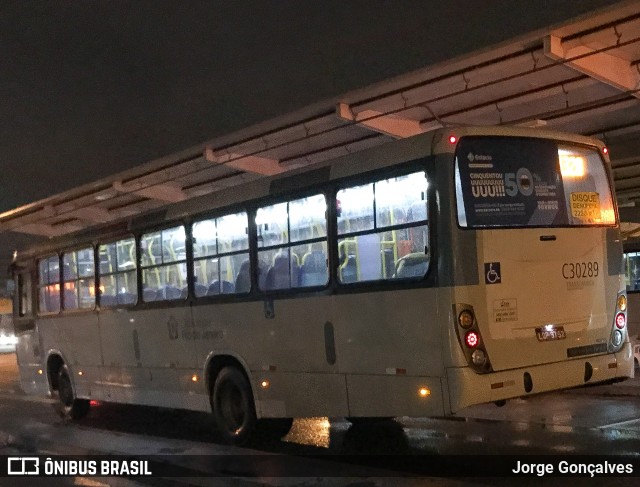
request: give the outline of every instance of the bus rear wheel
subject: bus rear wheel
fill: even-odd
[[[67,366],[63,364],[60,368],[57,375],[57,388],[55,391],[57,401],[54,405],[54,409],[63,419],[74,420],[81,419],[89,413],[90,404],[89,400],[76,398],[71,380],[69,371]]]
[[[250,437],[256,425],[256,416],[252,392],[249,382],[243,373],[235,367],[229,366],[221,370],[215,382],[212,393],[212,404],[215,421],[218,430],[224,441],[229,444],[240,445],[246,443]]]

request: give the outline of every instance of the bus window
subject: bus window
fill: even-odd
[[[186,298],[187,279],[186,270],[186,242],[184,226],[179,226],[142,235],[140,242],[143,294],[143,302],[155,301],[174,300]]]
[[[28,272],[23,272],[18,275],[18,284],[17,288],[18,292],[18,312],[20,317],[28,316],[32,315],[33,310],[32,303],[32,291],[31,284],[32,286],[31,274]]]
[[[94,257],[93,248],[89,247],[81,250],[69,252],[63,254],[63,309],[91,309],[95,307],[95,282]]]
[[[60,280],[59,257],[56,255],[40,259],[38,266],[38,296],[39,294],[38,308],[41,313],[54,313],[60,311]]]
[[[104,307],[133,305],[137,303],[138,296],[137,291],[137,282],[135,241],[133,237],[106,244],[101,244],[98,249],[100,280],[100,306]]]
[[[456,150],[455,171],[457,210],[459,226],[467,228],[526,227],[549,227],[607,225],[615,225],[615,214],[611,192],[603,161],[598,151],[592,148],[560,144],[555,141],[534,138],[470,136],[461,138]]]
[[[421,171],[409,175],[382,180],[366,185],[347,188],[338,191],[336,204],[338,211],[338,246],[339,262],[338,277],[343,284],[366,281],[417,278],[423,277],[427,272],[429,263],[428,248],[428,228],[427,183],[425,171]]]
[[[261,208],[256,212],[256,224],[258,235],[258,257],[260,269],[259,287],[263,291],[327,285],[328,279],[326,206],[326,199],[323,193],[311,196]]]
[[[196,297],[224,294],[242,293],[250,291],[248,220],[246,211],[234,214],[227,215],[217,218],[200,221],[193,224],[193,274],[195,278],[194,291]]]

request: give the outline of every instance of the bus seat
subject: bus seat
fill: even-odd
[[[159,291],[157,299],[162,300],[171,300],[180,299],[181,295],[181,290],[175,286],[167,285],[162,288]]]
[[[265,290],[281,289],[285,289],[298,286],[299,278],[299,268],[296,263],[285,254],[279,254],[274,257],[274,263],[268,271],[265,286]]]
[[[396,269],[395,278],[413,278],[422,277],[426,274],[429,264],[429,255],[422,253],[411,253],[399,259],[396,265]]]
[[[214,280],[209,287],[206,294],[210,296],[212,295],[227,294],[231,294],[235,292],[235,286],[230,282],[226,280],[218,281],[220,280]]]
[[[355,255],[348,255],[339,269],[340,277],[340,281],[343,283],[351,283],[357,281],[357,264]]]
[[[204,296],[208,294],[208,288],[206,285],[199,283],[195,283],[194,286],[194,294],[196,297],[200,297]]]
[[[109,294],[101,294],[100,297],[100,306],[103,307],[112,307],[116,305],[116,296]]]
[[[143,301],[146,302],[151,302],[156,300],[157,299],[158,291],[152,288],[146,288],[144,289],[143,290]]]
[[[321,250],[314,250],[304,255],[302,261],[303,263],[300,269],[300,286],[304,287],[313,286],[317,286],[326,284],[328,280],[328,270],[325,252]]]
[[[77,309],[78,307],[77,297],[74,290],[66,289],[65,288],[64,295],[64,308],[67,309]]]
[[[116,300],[118,305],[131,305],[136,303],[137,298],[136,294],[128,292],[117,293]]]
[[[249,260],[243,261],[237,274],[235,284],[235,288],[236,292],[241,293],[246,293],[250,291],[251,287],[250,268],[250,264]]]

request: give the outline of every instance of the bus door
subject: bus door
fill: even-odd
[[[46,393],[46,389],[40,390],[41,386],[46,388],[46,382],[38,381],[37,370],[43,369],[42,358],[42,346],[36,330],[36,322],[33,301],[34,290],[33,286],[34,278],[33,269],[20,268],[14,274],[15,286],[13,322],[15,336],[17,337],[16,355],[19,369],[21,386],[28,393]]]
[[[475,231],[479,285],[463,296],[457,291],[456,302],[461,301],[473,306],[482,340],[494,371],[559,361],[574,357],[607,352],[612,333],[615,306],[621,286],[619,260],[611,261],[618,232],[609,180],[602,158],[596,148],[570,145],[547,139],[491,137],[462,137],[456,152],[456,188],[459,231]]]

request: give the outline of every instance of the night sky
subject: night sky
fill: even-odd
[[[34,1],[4,0],[0,2],[0,163],[2,177],[0,213],[120,171],[324,99],[514,37],[614,2],[605,0],[449,1],[224,1]]]

